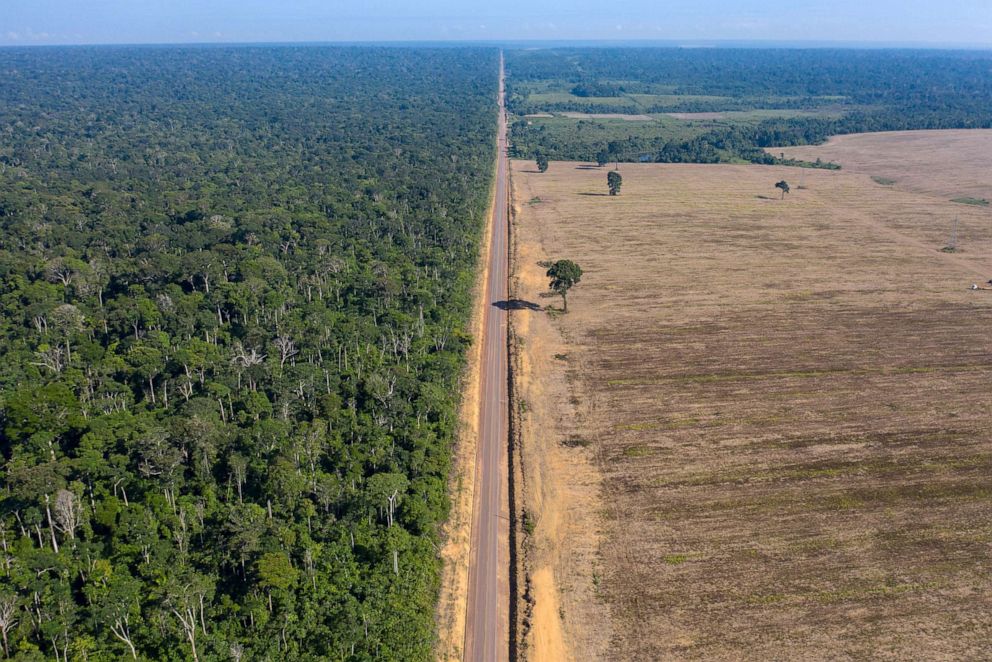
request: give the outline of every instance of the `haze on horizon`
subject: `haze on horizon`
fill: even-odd
[[[953,0],[941,4],[928,0],[833,0],[628,0],[623,3],[583,0],[564,3],[551,0],[507,0],[498,3],[475,0],[372,0],[363,3],[311,0],[90,0],[7,0],[0,21],[0,46],[60,44],[308,42],[365,41],[600,40],[834,42],[939,45],[992,46],[992,4],[987,0]]]

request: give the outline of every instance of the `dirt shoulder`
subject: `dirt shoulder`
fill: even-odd
[[[489,278],[489,262],[493,217],[491,203],[480,247],[479,269],[473,293],[474,307],[469,327],[472,337],[477,340],[470,347],[462,380],[462,399],[459,416],[459,431],[453,454],[453,468],[448,491],[451,501],[449,518],[442,531],[442,560],[441,587],[435,620],[437,625],[436,659],[442,662],[461,662],[465,639],[473,510],[474,506],[479,430],[480,393],[483,343],[477,341],[483,337],[483,327],[486,315]]]
[[[520,462],[518,467],[522,521],[521,548],[525,587],[521,641],[521,660],[600,660],[608,651],[610,636],[608,609],[596,594],[600,543],[600,478],[589,445],[581,438],[584,385],[579,378],[581,359],[569,350],[569,344],[556,320],[542,309],[548,305],[559,306],[561,302],[542,297],[547,290],[546,266],[539,264],[550,257],[547,246],[554,244],[555,229],[546,224],[533,223],[522,209],[533,196],[528,180],[515,175],[513,181],[514,208],[511,295],[514,301],[511,316],[511,347]]]

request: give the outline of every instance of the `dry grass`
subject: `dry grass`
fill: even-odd
[[[968,292],[968,285],[992,278],[992,216],[987,209],[950,203],[946,198],[880,186],[863,174],[749,166],[624,165],[622,196],[604,197],[606,172],[557,162],[543,175],[518,162],[514,168],[515,199],[542,201],[521,207],[516,226],[521,249],[519,297],[546,305],[538,259],[574,258],[587,273],[570,298],[570,314],[531,327],[523,342],[568,357],[563,377],[552,354],[532,367],[535,390],[571,400],[557,425],[548,413],[525,433],[524,444],[547,449],[556,438],[576,437],[590,444],[564,448],[553,479],[568,487],[584,453],[593,457],[603,480],[598,503],[561,501],[570,518],[594,517],[588,528],[570,527],[566,547],[582,548],[603,527],[597,560],[563,563],[555,568],[565,636],[586,659],[978,659],[988,655],[992,623],[992,580],[987,569],[992,540],[992,292]],[[779,202],[773,183],[781,179],[797,182],[802,174],[806,188]],[[960,216],[959,253],[942,253],[954,215]],[[540,405],[552,412],[561,400]],[[563,379],[572,395],[558,393]]]
[[[593,453],[576,434],[583,424],[577,394],[582,392],[583,384],[574,379],[578,365],[568,353],[567,341],[557,330],[551,317],[539,310],[546,301],[535,295],[546,286],[545,270],[534,266],[546,257],[530,226],[514,222],[513,237],[511,296],[525,295],[536,310],[524,307],[512,313],[511,334],[513,353],[515,406],[520,413],[520,467],[521,505],[529,526],[524,526],[523,563],[531,604],[521,604],[525,622],[521,632],[521,659],[537,662],[598,659],[608,653],[610,637],[609,617],[593,592],[599,566],[598,553],[603,523],[598,516],[601,477],[595,466]],[[542,204],[538,199],[521,205],[515,191],[514,219],[521,219],[522,207]]]
[[[919,131],[858,134],[834,137],[825,145],[769,149],[774,155],[784,151],[789,157],[813,161],[818,158],[841,164],[846,171],[868,175],[892,181],[892,185],[903,190],[933,194],[947,200],[958,198],[992,199],[992,130],[947,130],[941,131]]]

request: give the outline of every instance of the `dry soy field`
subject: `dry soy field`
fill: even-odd
[[[836,136],[823,145],[782,148],[767,150],[776,154],[783,152],[789,157],[812,161],[818,158],[840,164],[846,172],[866,174],[874,177],[885,185],[908,191],[929,193],[945,199],[967,198],[992,200],[992,130],[933,130],[873,133]]]
[[[607,170],[559,161],[539,175],[530,162],[514,164],[515,297],[523,423],[524,497],[535,605],[525,648],[531,659],[716,660],[877,659],[976,659],[992,657],[992,291],[968,290],[992,278],[992,210],[949,202],[947,196],[878,185],[868,173],[718,165],[621,165],[622,195],[605,196]],[[576,260],[586,273],[569,297],[569,314],[537,310],[562,303],[543,295],[548,285],[540,262],[561,258]],[[945,252],[955,216],[959,219],[955,252]],[[781,200],[774,184],[785,178],[793,193]]]

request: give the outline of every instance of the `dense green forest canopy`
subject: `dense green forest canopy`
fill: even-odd
[[[545,121],[518,121],[514,126],[515,144],[522,156],[539,150],[553,158],[592,159],[596,151],[612,143],[612,151],[623,160],[651,160],[663,162],[775,161],[760,148],[821,142],[831,135],[868,131],[992,127],[992,52],[899,50],[763,49],[589,48],[581,49],[515,50],[508,53],[509,103],[517,115],[552,112],[617,113],[740,113],[748,111],[796,110],[795,116],[702,122],[685,119],[680,130],[667,125],[655,127],[655,135],[646,137],[643,127],[617,139],[616,130],[602,131],[587,124],[584,136]]]
[[[0,49],[0,448],[3,466],[0,512],[0,624],[6,650],[17,659],[428,659],[438,572],[437,525],[446,515],[446,483],[473,270],[495,153],[497,62],[496,50],[303,47]]]

